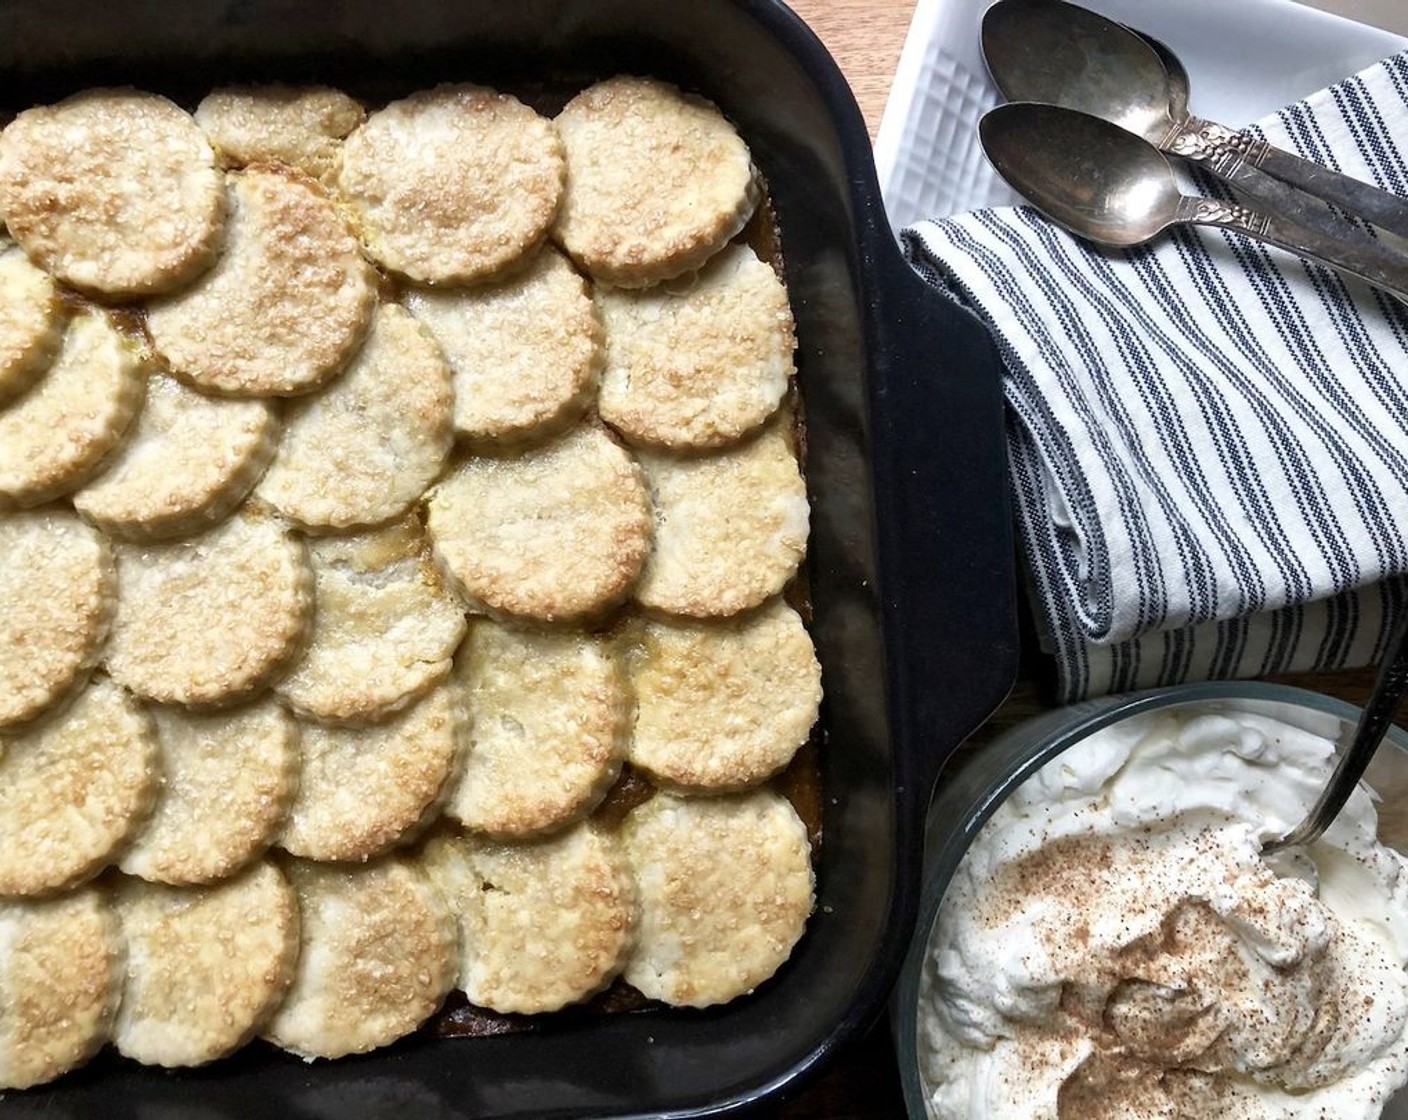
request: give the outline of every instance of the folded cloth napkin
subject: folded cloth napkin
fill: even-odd
[[[1368,664],[1378,656],[1389,619],[1407,599],[1408,509],[1408,308],[1374,288],[1232,233],[1184,227],[1134,251],[1110,251],[1075,238],[1025,206],[918,223],[902,234],[908,257],[922,276],[973,309],[991,327],[1003,359],[1011,478],[1026,572],[1044,649],[1055,658],[1062,700],[1167,683]],[[1274,144],[1396,193],[1408,196],[1408,57],[1405,51],[1282,111],[1251,129]]]

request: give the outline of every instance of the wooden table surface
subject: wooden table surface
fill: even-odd
[[[914,8],[914,0],[789,0],[790,5],[809,25],[831,52],[851,86],[870,129],[872,141],[876,134]]]
[[[914,8],[914,0],[788,0],[829,48],[854,91],[873,138],[877,134],[892,80]],[[779,1114],[785,1120],[890,1120],[904,1116],[895,1057],[887,1023],[881,1022],[867,1037],[843,1049],[819,1078],[783,1106]],[[1011,696],[972,740],[976,746],[1049,705],[1040,683],[1042,665],[1035,651],[1025,647],[1023,664]],[[1288,683],[1336,695],[1353,703],[1363,703],[1372,684],[1372,671],[1361,670],[1332,674],[1297,674],[1279,678]],[[1310,0],[1315,6],[1334,7],[1334,0]]]

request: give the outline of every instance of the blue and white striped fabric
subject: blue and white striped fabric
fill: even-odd
[[[904,234],[907,253],[921,274],[974,309],[991,327],[1004,358],[1008,443],[1019,532],[1044,647],[1055,657],[1063,700],[1166,683],[1367,664],[1375,660],[1390,618],[1408,598],[1408,557],[1408,308],[1372,288],[1234,234],[1185,228],[1135,251],[1109,251],[1081,242],[1023,206],[916,224]],[[1408,197],[1408,58],[1397,55],[1260,123],[1257,131],[1277,145]]]

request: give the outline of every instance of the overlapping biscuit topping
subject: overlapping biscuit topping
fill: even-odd
[[[820,671],[803,619],[787,596],[806,551],[809,509],[797,452],[792,320],[777,260],[760,259],[746,228],[762,192],[746,146],[715,106],[659,80],[619,76],[577,93],[555,121],[508,94],[468,83],[427,89],[378,108],[333,89],[277,86],[217,89],[192,112],[137,89],[94,90],[18,113],[0,140],[0,614],[0,1091],[52,1081],[107,1044],[147,1065],[199,1066],[261,1037],[307,1059],[368,1051],[416,1031],[456,992],[485,1015],[546,1014],[609,989],[687,1007],[745,996],[786,961],[813,908],[809,831],[778,781],[810,734],[821,698]]]

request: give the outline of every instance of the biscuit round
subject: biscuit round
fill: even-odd
[[[567,104],[555,120],[566,152],[568,183],[554,232],[570,255],[593,276],[622,286],[642,286],[698,268],[743,228],[759,201],[760,189],[746,144],[713,104],[659,80],[622,75],[602,81],[582,91]]]
[[[463,774],[446,805],[446,813],[470,829],[503,838],[523,836],[559,828],[594,809],[617,778],[624,753],[629,700],[623,668],[606,641],[582,632],[529,632],[482,618],[472,621],[469,635],[457,654],[452,682],[464,698],[470,719],[469,746]]]
[[[170,884],[197,884],[227,878],[252,861],[277,838],[297,790],[299,757],[297,724],[274,699],[264,698],[242,707],[210,713],[194,713],[184,709],[154,705],[149,710],[154,722],[164,779],[153,810],[117,864],[128,875]]]
[[[67,888],[102,869],[145,819],[156,797],[160,778],[159,761],[152,722],[133,699],[112,681],[96,677],[61,712],[9,735],[0,764],[0,895],[31,895]]]
[[[495,277],[543,240],[557,213],[565,176],[562,144],[552,123],[510,95],[475,85],[459,84],[418,92],[376,111],[345,140],[337,182],[371,257],[390,270],[422,283],[463,283]]]
[[[675,447],[713,447],[727,444],[763,424],[778,409],[792,375],[793,323],[786,292],[776,273],[745,244],[731,244],[694,275],[640,291],[598,284],[594,294],[606,327],[606,360],[598,402],[600,415],[631,443]]]
[[[236,878],[206,887],[172,887],[127,878],[114,892],[114,902],[128,949],[122,1001],[112,1032],[117,1051],[144,1064],[172,1067],[198,1066],[229,1054],[254,1037],[279,1005],[291,982],[300,944],[298,904],[292,887],[273,864],[260,861]]]
[[[787,800],[768,789],[721,797],[677,797],[662,791],[629,813],[622,827],[624,846],[635,877],[641,906],[637,944],[624,970],[625,979],[645,995],[672,1005],[702,1007],[724,1002],[748,993],[775,973],[790,955],[812,910],[814,881],[805,826]]]
[[[315,581],[316,610],[311,638],[304,653],[275,688],[301,715],[327,723],[364,724],[386,717],[421,696],[449,673],[452,657],[466,630],[464,606],[429,556],[423,532],[412,518],[374,533],[340,538],[314,538],[307,543]]]
[[[361,861],[412,838],[438,814],[459,762],[464,716],[459,702],[450,689],[441,686],[391,721],[369,727],[344,728],[305,723],[301,729],[301,781],[280,841],[284,849],[297,856],[320,861]]]
[[[313,579],[305,548],[275,520],[241,512],[201,535],[177,541],[143,545],[123,544],[116,546],[119,600],[103,663],[115,679],[140,695],[159,702],[199,706],[231,702],[268,684],[300,649],[313,621]]]
[[[220,248],[225,215],[223,185],[209,143],[189,114],[164,97],[129,89],[93,89],[55,104],[26,109],[0,133],[0,209],[11,233],[31,259],[64,282],[82,290],[120,297],[167,291],[191,280],[213,262]]]
[[[809,735],[821,698],[821,673],[810,638],[798,613],[779,598],[757,611],[722,621],[634,620],[626,636],[629,675],[636,701],[636,716],[630,739],[629,760],[661,783],[692,790],[727,791],[755,785],[784,768]]]
[[[142,355],[135,343],[119,331],[107,314],[92,308],[71,319],[54,361],[27,392],[0,409],[0,499],[9,498],[21,505],[32,505],[72,490],[87,480],[121,441],[142,404],[146,378]]]
[[[530,842],[502,843],[474,837],[439,834],[426,843],[423,859],[431,877],[446,900],[459,925],[459,986],[473,1004],[501,1012],[531,1014],[552,1011],[588,998],[605,987],[622,969],[633,942],[636,908],[634,884],[617,840],[587,824],[580,824],[551,837]]]
[[[119,929],[109,908],[96,890],[86,889],[45,900],[0,900],[0,1090],[28,1088],[49,1081],[78,1066],[97,1052],[106,1040],[121,996],[124,955]]]
[[[0,405],[29,387],[42,372],[57,351],[67,315],[53,280],[29,261],[22,251],[11,243],[0,240]]]
[[[115,576],[112,552],[105,538],[65,508],[56,506],[25,512],[0,513],[0,728],[32,718],[59,700],[97,659],[111,621],[115,600]]]
[[[212,91],[197,106],[193,117],[211,141],[222,164],[239,167],[252,163],[279,162],[327,183],[332,178],[343,139],[366,118],[362,104],[341,91],[325,87],[269,84],[244,87],[225,87]]]
[[[193,533],[224,518],[245,498],[273,457],[280,427],[277,415],[269,403],[261,400],[234,400],[205,396],[159,370],[149,375],[144,404],[124,442],[104,465],[101,473],[73,494],[73,505],[87,518],[115,535],[131,539],[160,539]]]
[[[376,309],[370,334],[343,374],[322,392],[290,402],[277,452],[256,493],[286,516],[314,530],[340,530],[384,522],[405,512],[439,473],[452,444],[451,413],[454,401],[450,367],[430,334],[402,308],[390,305]]]
[[[454,373],[454,428],[468,438],[478,440],[519,439],[557,425],[582,411],[595,388],[602,357],[602,328],[585,282],[560,252],[544,245],[528,270],[500,282],[463,289],[417,289],[405,293],[405,305],[429,329],[443,350]]]
[[[552,621],[580,617],[600,611],[624,597],[636,581],[650,547],[650,505],[641,472],[631,456],[598,427],[583,424],[562,437],[515,456],[484,454],[465,458],[429,493],[427,525],[436,554],[472,599],[495,611]]]
[[[265,1032],[271,1042],[306,1058],[334,1058],[387,1045],[411,1032],[437,1010],[454,984],[456,973],[456,927],[446,904],[422,870],[403,859],[390,858],[357,868],[292,861],[287,872],[298,894],[302,919],[302,948],[293,985]]]
[[[655,512],[655,543],[634,595],[641,604],[671,614],[696,617],[727,616],[758,605],[779,592],[796,571],[805,553],[809,528],[809,510],[803,478],[780,423],[775,422],[745,443],[703,456],[683,457],[664,452],[638,452],[638,460],[646,475]]]
[[[375,307],[376,289],[372,273],[335,206],[314,182],[291,170],[267,166],[229,173],[229,216],[225,250],[216,265],[189,288],[148,305],[147,326],[155,346],[178,376],[205,390],[233,396],[296,395],[315,389],[339,373],[361,342]]]

